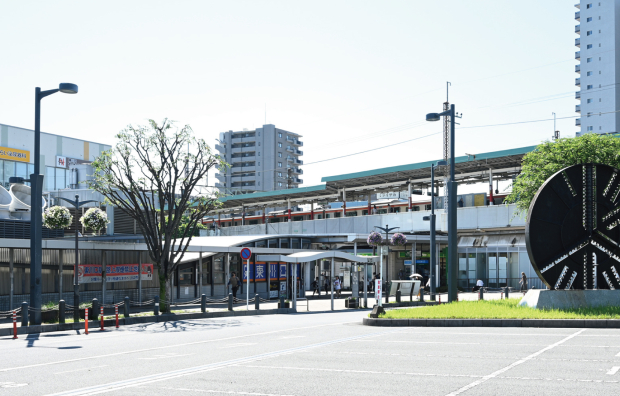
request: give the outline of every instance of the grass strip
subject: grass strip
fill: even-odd
[[[391,319],[620,319],[620,306],[609,306],[581,309],[558,309],[544,310],[518,306],[520,298],[511,299],[475,301],[463,301],[446,304],[414,308],[389,310],[380,318]]]

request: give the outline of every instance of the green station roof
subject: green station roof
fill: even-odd
[[[337,197],[340,189],[347,189],[347,200],[354,200],[357,195],[366,195],[370,190],[374,193],[384,191],[394,191],[408,188],[405,183],[409,181],[413,188],[419,188],[428,187],[429,183],[432,164],[439,160],[435,160],[358,172],[334,176],[322,177],[324,184],[297,188],[236,195],[225,197],[221,199],[225,211],[243,206],[247,208],[266,206],[282,206],[289,200],[295,204],[303,204]],[[514,177],[520,172],[522,159],[524,155],[534,150],[537,146],[529,146],[519,148],[455,157],[455,176],[458,183],[474,183],[488,180],[488,170],[493,169],[494,178],[507,179]],[[437,183],[443,184],[442,177],[446,167],[441,167],[436,171]]]

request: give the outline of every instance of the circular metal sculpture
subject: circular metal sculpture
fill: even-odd
[[[539,277],[551,289],[620,289],[620,171],[610,166],[597,164],[573,165],[556,173],[541,186],[530,205],[526,227],[526,242],[530,260]]]

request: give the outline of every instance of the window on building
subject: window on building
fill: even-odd
[[[282,177],[282,172],[278,172],[278,177]]]
[[[282,133],[278,133],[278,137],[281,138],[282,138]]]
[[[587,103],[592,103],[592,99],[587,99]]]
[[[592,48],[592,44],[588,44],[586,48],[587,49],[591,49]]]
[[[587,63],[591,63],[593,58],[587,58]]]
[[[587,131],[593,131],[593,127],[591,126],[587,126]]]
[[[278,147],[281,148],[282,147],[282,143],[278,143]]]
[[[278,154],[278,157],[282,158],[280,157],[282,157],[282,153],[280,151]]]
[[[593,88],[593,85],[587,85],[587,89],[589,90]]]
[[[587,117],[590,117],[592,113],[590,112],[588,112],[587,115]]]
[[[586,9],[589,9],[593,7],[593,5],[594,4],[590,3],[586,5]]]
[[[587,71],[586,75],[589,76],[593,75],[592,74],[592,71]]]
[[[586,22],[591,22],[592,21],[592,17],[588,17],[586,20]]]
[[[282,163],[280,162],[278,162],[278,167],[282,167]]]
[[[281,187],[282,187],[282,183],[280,182],[278,182],[278,186]]]
[[[587,31],[586,35],[589,36],[593,34],[593,32],[591,31]]]

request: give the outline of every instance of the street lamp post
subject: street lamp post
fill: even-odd
[[[78,86],[70,83],[61,83],[57,89],[43,91],[37,86],[35,90],[35,132],[34,167],[34,173],[30,175],[31,191],[31,236],[30,247],[31,251],[30,260],[30,303],[33,309],[31,312],[31,323],[35,325],[41,325],[42,285],[42,205],[43,175],[41,175],[40,162],[40,114],[41,100],[45,97],[60,91],[64,93],[75,94],[78,92]]]
[[[448,258],[447,266],[448,280],[448,302],[457,301],[457,277],[458,273],[457,252],[457,206],[456,199],[457,185],[455,181],[455,119],[457,115],[454,104],[452,104],[449,110],[439,113],[430,113],[426,115],[426,121],[438,121],[443,116],[450,117],[450,174],[448,184]]]
[[[430,300],[435,301],[436,283],[435,278],[436,274],[435,267],[437,262],[436,251],[436,226],[435,203],[435,186],[434,177],[435,167],[447,165],[446,161],[441,160],[435,164],[431,164],[431,215],[423,218],[426,221],[430,220],[430,263],[429,267],[430,285]]]
[[[376,226],[374,227],[384,232],[386,236],[385,239],[387,245],[389,237],[389,232],[401,228],[397,227],[390,228],[387,224],[385,228]],[[383,283],[383,246],[381,246],[380,261],[380,278]],[[389,302],[389,281],[386,281],[386,285],[388,289],[386,293],[386,303]],[[388,273],[387,269],[389,261],[389,245],[385,246],[388,246],[387,252],[386,267],[386,273]],[[382,306],[381,300],[382,296],[379,296],[377,300],[379,306]],[[382,291],[384,288],[382,286]]]
[[[79,265],[79,248],[78,229],[76,225],[75,236],[75,252],[74,275],[74,321],[75,323],[79,322],[79,306],[80,302],[79,293],[79,279],[78,275]],[[76,219],[79,212],[79,208],[85,204],[98,201],[93,200],[79,201],[79,195],[75,194],[75,201],[61,197],[58,198],[72,205],[76,208]],[[103,273],[102,276],[106,276]],[[84,319],[88,321],[88,318]]]

